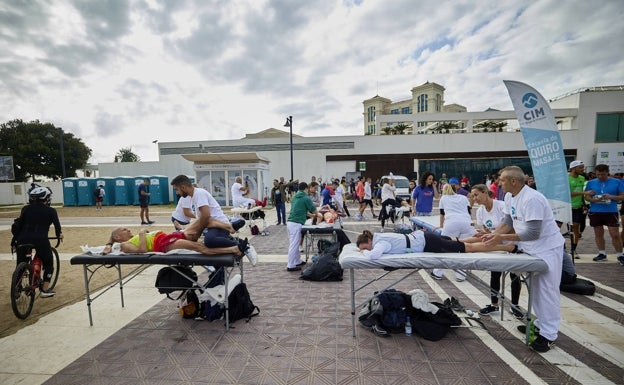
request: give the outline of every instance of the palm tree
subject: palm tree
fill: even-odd
[[[402,123],[400,123],[395,126],[394,127],[394,133],[398,135],[403,135],[408,128],[409,128],[406,124]]]
[[[129,148],[121,148],[117,154],[115,155],[114,162],[138,162],[140,161],[140,157],[134,153],[132,151],[131,147],[127,147]]]

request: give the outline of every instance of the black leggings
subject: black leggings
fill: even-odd
[[[447,236],[443,236],[433,232],[428,231],[424,231],[423,234],[424,234],[425,242],[424,252],[443,253],[465,253],[466,251],[465,244],[451,238]]]
[[[498,293],[501,287],[501,277],[502,273],[493,271],[491,273],[490,285],[491,289],[491,300],[492,304],[498,304]],[[513,273],[510,273],[511,285],[511,303],[518,306],[520,294],[521,288],[521,282],[520,277]]]

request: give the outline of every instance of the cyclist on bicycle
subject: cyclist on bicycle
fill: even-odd
[[[44,298],[54,296],[55,292],[49,289],[51,278],[53,274],[53,264],[52,247],[48,238],[49,229],[51,224],[54,224],[56,238],[63,239],[60,222],[57,211],[49,205],[51,198],[51,191],[45,187],[35,187],[29,192],[30,203],[23,208],[21,214],[23,225],[19,233],[16,238],[18,244],[33,244],[37,254],[41,258],[43,267],[43,285],[40,296]],[[18,264],[22,262],[18,253]]]

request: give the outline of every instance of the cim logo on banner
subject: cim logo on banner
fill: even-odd
[[[535,120],[546,115],[545,114],[543,107],[538,108],[534,109],[534,108],[538,103],[538,97],[533,93],[526,93],[522,98],[522,105],[526,108],[530,110],[524,113],[523,118],[527,121]]]

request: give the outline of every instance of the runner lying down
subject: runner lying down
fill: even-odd
[[[357,238],[356,243],[360,251],[366,256],[373,260],[379,259],[384,254],[398,254],[428,252],[439,253],[462,253],[496,251],[516,252],[517,248],[513,243],[506,244],[486,245],[479,239],[474,237],[454,240],[449,237],[440,235],[433,232],[417,230],[409,234],[391,233],[372,233],[368,230],[364,230]]]
[[[141,229],[138,235],[133,235],[130,229],[123,227],[119,227],[112,231],[110,239],[101,254],[106,254],[110,253],[113,243],[117,242],[120,243],[121,251],[127,253],[166,252],[177,249],[182,249],[196,251],[208,255],[229,254],[242,255],[244,251],[253,247],[248,244],[247,239],[239,240],[238,246],[223,247],[215,248],[208,248],[203,244],[196,241],[187,239],[184,232],[180,232],[166,233],[162,231],[157,231],[149,232],[145,229]]]

